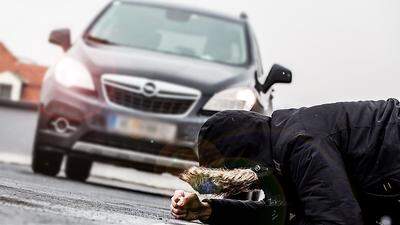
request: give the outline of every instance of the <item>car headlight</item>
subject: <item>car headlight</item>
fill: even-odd
[[[65,57],[56,64],[54,71],[56,81],[64,86],[69,88],[71,87],[75,87],[90,90],[95,90],[94,84],[90,73],[84,65],[78,61],[69,57]]]
[[[251,110],[256,102],[256,96],[253,90],[247,87],[240,87],[238,88],[234,88],[225,90],[218,93],[213,96],[207,103],[203,108],[204,110],[211,111],[237,110],[247,110],[247,111]]]

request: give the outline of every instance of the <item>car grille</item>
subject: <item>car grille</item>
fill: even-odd
[[[190,109],[193,106],[200,96],[200,92],[195,89],[161,81],[151,80],[143,78],[119,75],[106,75],[108,74],[102,76],[102,82],[106,98],[110,103],[127,108],[145,112],[174,115],[179,115],[187,113]]]
[[[141,94],[108,85],[105,85],[106,91],[109,99],[112,103],[129,108],[146,112],[158,113],[167,114],[183,114],[188,111],[194,102],[194,100],[177,99],[169,98],[151,97],[147,97]]]
[[[164,144],[159,143],[150,141],[136,139],[129,137],[118,135],[113,135],[97,132],[90,132],[81,139],[81,141],[112,147],[147,153],[156,155],[195,161],[198,161],[198,158],[194,150],[190,148]]]

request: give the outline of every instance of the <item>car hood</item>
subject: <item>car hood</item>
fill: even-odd
[[[248,74],[249,68],[237,66],[233,66],[185,57],[131,48],[111,46],[88,44],[81,40],[73,47],[69,53],[71,56],[85,63],[91,72],[97,76],[108,73],[125,75],[129,75],[151,79],[165,81],[192,87],[201,91],[205,94],[214,92],[239,83],[250,83],[252,75]]]

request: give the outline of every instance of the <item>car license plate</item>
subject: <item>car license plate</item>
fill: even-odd
[[[112,131],[139,138],[144,138],[150,140],[154,140],[167,142],[171,142],[175,141],[177,130],[177,126],[174,124],[164,123],[155,121],[143,120],[138,119],[124,116],[116,116],[114,115],[109,117],[107,122],[108,124],[108,128]]]

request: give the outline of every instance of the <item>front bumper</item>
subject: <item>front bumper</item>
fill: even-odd
[[[107,104],[102,97],[89,96],[61,86],[54,81],[47,80],[45,86],[42,91],[42,97],[39,120],[35,144],[37,148],[49,151],[57,151],[67,154],[80,154],[97,160],[114,162],[123,161],[134,162],[178,168],[187,168],[197,164],[196,136],[201,126],[207,119],[207,117],[194,114],[190,114],[183,117],[158,115],[135,112],[131,110],[112,106]],[[108,129],[107,118],[111,115],[116,115],[134,118],[139,120],[156,121],[163,123],[175,124],[177,127],[177,133],[175,141],[168,143],[142,138],[135,138],[128,135],[124,135],[113,132]],[[66,118],[74,129],[63,133],[57,132],[53,123],[58,118]]]

